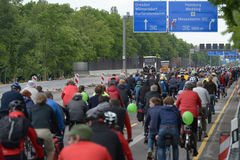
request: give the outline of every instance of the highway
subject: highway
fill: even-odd
[[[216,113],[213,117],[212,123],[208,125],[208,133],[209,137],[204,139],[202,142],[198,142],[198,148],[199,156],[192,158],[195,160],[199,159],[200,160],[217,160],[219,152],[219,140],[221,132],[230,132],[231,128],[231,121],[234,117],[236,112],[239,100],[239,97],[237,97],[236,92],[235,86],[236,86],[235,82],[228,91],[228,96],[223,99],[219,100],[215,107]],[[139,123],[136,118],[136,114],[129,114],[132,126],[133,140],[134,141],[129,144],[131,148],[135,160],[146,160],[147,150],[147,145],[143,143],[144,137],[143,132],[143,128],[142,123]],[[62,81],[40,82],[36,85],[42,85],[44,90],[51,89],[61,89],[66,85],[66,80],[60,80]],[[81,84],[87,85],[99,83],[99,77],[87,77],[80,79]],[[61,93],[61,90],[55,90],[53,96],[54,94],[54,100],[61,104],[63,103],[60,97]],[[186,160],[186,150],[179,147],[180,160]],[[87,87],[86,92],[91,96],[95,87]],[[0,86],[0,93],[2,93],[6,90],[8,90],[9,86]],[[65,145],[67,145],[67,137],[65,137]],[[24,85],[21,86],[24,87]]]

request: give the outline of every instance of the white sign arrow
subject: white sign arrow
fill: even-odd
[[[147,26],[148,20],[146,19],[144,20],[145,26],[145,30],[147,30]]]
[[[209,24],[209,30],[211,30],[211,25],[214,21],[215,23],[215,19],[211,19],[210,23]]]

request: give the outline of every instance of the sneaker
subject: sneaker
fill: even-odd
[[[204,137],[208,137],[208,135],[205,131],[204,133]]]
[[[194,157],[198,155],[198,151],[195,149],[194,148],[193,155]]]
[[[212,112],[213,115],[215,115],[215,112]]]
[[[148,151],[148,154],[147,159],[149,159],[149,160],[153,158],[152,155],[152,151]]]

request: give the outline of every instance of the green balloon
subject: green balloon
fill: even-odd
[[[127,108],[127,111],[132,114],[135,113],[136,113],[137,109],[137,108],[136,104],[132,103],[130,103]]]
[[[82,94],[82,100],[86,102],[88,99],[88,94],[85,92],[80,93]]]
[[[194,119],[193,114],[189,111],[185,111],[182,116],[182,118],[183,122],[187,125],[191,125]]]

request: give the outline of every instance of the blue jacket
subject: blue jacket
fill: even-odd
[[[159,125],[158,119],[159,117],[159,113],[160,109],[164,106],[156,106],[149,108],[147,114],[146,119],[145,117],[144,127],[144,131],[145,133],[149,132],[154,134],[157,134],[158,133]],[[148,130],[149,127],[149,131]]]
[[[180,130],[181,124],[181,115],[179,109],[175,106],[165,106],[161,108],[158,113],[159,113],[158,115],[157,122],[155,123],[159,124],[157,129],[159,130],[159,126],[161,129],[161,127],[165,127],[174,126],[178,129]]]
[[[64,130],[65,126],[64,128],[64,122],[61,111],[57,103],[51,99],[48,98],[47,100],[47,104],[52,108],[56,116],[58,123],[58,127],[59,125],[60,130]]]
[[[161,90],[162,94],[167,94],[168,92],[168,85],[165,81],[161,80],[160,83]]]
[[[97,95],[91,97],[88,101],[89,109],[95,108],[99,103],[98,100],[99,94],[95,94]]]
[[[141,86],[142,85],[136,85],[134,89],[134,91],[136,103],[138,106],[138,101],[139,93]]]

